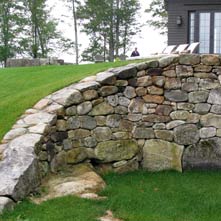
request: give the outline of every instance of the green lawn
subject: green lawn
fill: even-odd
[[[117,217],[129,221],[221,221],[220,210],[221,212],[221,172],[187,172],[182,174],[175,172],[149,173],[142,171],[122,175],[112,174],[106,175],[105,179],[108,185],[106,189],[101,194],[109,198],[104,201],[96,201],[81,199],[69,196],[48,201],[40,205],[35,205],[27,201],[20,203],[13,212],[0,216],[1,221],[90,221],[95,221],[97,217],[104,214],[107,209],[112,210]]]
[[[31,107],[39,100],[49,94],[74,82],[76,82],[87,76],[96,74],[101,71],[107,70],[109,68],[124,65],[129,62],[116,62],[114,63],[104,63],[83,65],[75,66],[77,65],[63,66],[48,66],[36,67],[18,68],[14,68],[0,69],[0,141],[3,136],[11,127],[15,122],[18,117],[27,109]]]

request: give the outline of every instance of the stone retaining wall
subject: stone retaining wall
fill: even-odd
[[[0,147],[0,175],[1,179],[0,186],[0,201],[7,201],[8,205],[23,198],[38,186],[42,178],[50,172],[57,172],[73,165],[83,162],[91,162],[98,170],[111,170],[122,172],[142,168],[152,171],[174,169],[180,171],[187,169],[221,169],[221,60],[219,56],[213,55],[173,55],[159,60],[146,62],[108,70],[83,80],[79,83],[71,85],[46,97],[38,102],[33,108],[26,111],[9,132],[5,136]]]

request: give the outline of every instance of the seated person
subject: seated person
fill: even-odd
[[[132,52],[131,57],[140,56],[139,51],[138,53],[137,48],[134,48],[136,49]]]

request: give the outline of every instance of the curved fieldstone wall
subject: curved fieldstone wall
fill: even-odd
[[[84,162],[90,162],[99,170],[112,170],[120,172],[142,168],[152,171],[172,169],[180,171],[187,169],[221,169],[221,58],[216,55],[174,55],[156,60],[108,70],[83,80],[79,83],[71,85],[48,96],[41,100],[31,109],[27,110],[5,136],[0,147],[0,205],[9,205],[23,198],[37,187],[40,183],[42,178],[50,172],[58,172],[67,167]]]

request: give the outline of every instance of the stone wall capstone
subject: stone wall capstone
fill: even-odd
[[[2,201],[6,207],[23,198],[36,188],[44,177],[50,172],[56,173],[67,167],[84,162],[91,163],[98,171],[109,170],[121,172],[142,168],[150,171],[173,170],[182,171],[188,169],[221,169],[221,57],[217,55],[208,55],[186,54],[167,56],[159,59],[112,69],[84,79],[80,83],[73,84],[42,99],[32,108],[25,112],[3,139],[0,149],[0,205]]]

